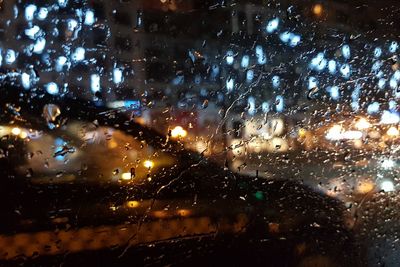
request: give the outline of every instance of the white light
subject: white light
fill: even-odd
[[[359,130],[363,130],[367,129],[371,127],[371,125],[365,118],[361,118],[356,122],[355,127]]]
[[[350,50],[350,49],[349,45],[343,45],[342,48],[342,54],[345,59],[349,59],[351,55]]]
[[[394,185],[392,181],[383,181],[380,186],[381,186],[381,189],[385,192],[389,192],[394,191]]]
[[[275,87],[275,89],[279,87],[280,85],[280,77],[276,75],[272,77],[272,85],[274,89]]]
[[[33,52],[37,54],[41,54],[43,51],[45,47],[46,43],[46,41],[44,37],[39,37],[36,41],[33,48]]]
[[[63,67],[66,63],[67,62],[67,58],[63,56],[61,56],[56,59],[56,64],[55,69],[57,72],[61,72],[63,68]]]
[[[330,60],[328,63],[328,67],[329,73],[334,74],[336,73],[336,61],[334,60]]]
[[[11,133],[14,135],[18,135],[22,132],[20,128],[16,127],[14,127],[13,129],[12,127]]]
[[[46,91],[50,94],[55,95],[59,93],[59,89],[57,84],[53,82],[51,82],[47,84],[46,87]]]
[[[353,101],[352,100],[351,105],[353,111],[358,111],[360,106],[358,101]]]
[[[92,91],[94,93],[100,91],[100,76],[97,74],[92,74],[90,77],[91,92]]]
[[[252,70],[248,70],[246,73],[246,80],[247,82],[251,82],[253,80],[254,76],[254,71]]]
[[[392,112],[385,110],[382,114],[380,123],[383,124],[396,124],[400,122],[400,118],[398,114],[396,112]]]
[[[6,52],[5,59],[5,63],[7,64],[11,64],[15,62],[16,58],[16,54],[14,50],[10,49],[9,48]]]
[[[241,63],[241,67],[246,68],[249,66],[249,57],[248,55],[244,55],[242,58]]]
[[[228,78],[226,81],[226,87],[229,93],[230,92],[233,90],[234,86],[234,79],[232,78]]]
[[[86,10],[85,13],[85,17],[84,24],[89,26],[93,24],[95,21],[94,12],[91,10]]]
[[[379,58],[382,54],[382,49],[380,47],[376,47],[374,51],[374,56],[375,58]]]
[[[368,106],[367,111],[369,114],[373,114],[379,112],[380,104],[378,102],[374,102],[369,105]]]
[[[77,48],[76,48],[74,52],[71,57],[71,58],[73,62],[77,62],[81,61],[85,59],[85,49],[83,47],[79,47]]]
[[[21,78],[21,82],[24,89],[29,89],[31,84],[30,78],[29,74],[25,73],[22,73]]]
[[[119,68],[114,68],[113,73],[113,80],[115,84],[118,84],[122,82],[123,80],[122,74],[122,70]]]
[[[349,64],[345,64],[341,66],[340,71],[340,72],[344,78],[349,78],[350,76],[350,68]]]
[[[233,51],[229,50],[228,52],[227,50],[226,57],[226,61],[228,65],[232,65],[234,61],[234,55]]]
[[[343,130],[341,126],[339,125],[333,125],[327,132],[325,138],[329,140],[338,140],[342,139],[342,134]]]
[[[187,131],[180,126],[178,126],[174,127],[171,131],[171,137],[174,138],[183,138],[187,136]]]
[[[389,47],[389,52],[391,53],[395,53],[397,51],[398,47],[398,43],[396,41],[392,41]]]
[[[41,7],[38,12],[37,15],[38,19],[41,20],[45,20],[48,14],[48,9],[44,7]]]
[[[0,47],[0,66],[2,65],[2,61],[3,59],[2,54],[2,50]]]
[[[361,131],[345,131],[342,136],[342,139],[353,140],[361,139],[363,134]]]
[[[29,5],[25,8],[25,18],[27,21],[31,21],[32,20],[37,9],[36,5],[31,4]]]
[[[394,126],[390,127],[387,131],[387,135],[391,137],[395,137],[399,136],[399,130],[395,127]]]
[[[279,19],[277,18],[273,18],[275,19],[270,20],[267,25],[266,30],[269,33],[271,33],[278,29],[279,23]]]
[[[35,35],[40,31],[40,28],[36,25],[35,25],[32,27],[24,30],[26,36],[27,36],[31,39],[35,39]]]
[[[154,162],[150,160],[147,160],[143,162],[143,166],[148,169],[150,169],[154,167]]]

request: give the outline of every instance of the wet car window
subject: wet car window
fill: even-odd
[[[40,1],[0,0],[0,218],[0,265],[36,266],[215,265],[328,266],[398,266],[400,259],[398,251],[398,160],[400,130],[399,3],[394,0],[333,0],[329,1],[253,0],[66,0]]]

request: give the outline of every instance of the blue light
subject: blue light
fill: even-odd
[[[58,0],[58,3],[60,7],[66,7],[66,6],[68,2],[68,0]]]
[[[56,138],[54,141],[54,145],[55,149],[54,148],[54,153],[56,153],[62,150],[65,143],[65,141],[64,140],[60,138]],[[65,157],[64,155],[58,155],[54,158],[58,161],[63,161]]]
[[[22,73],[21,76],[21,83],[24,89],[29,89],[31,85],[30,77],[29,74],[25,73]]]
[[[248,70],[246,73],[246,80],[247,82],[251,82],[253,80],[254,76],[254,71],[252,70]]]
[[[389,84],[390,88],[395,89],[397,88],[398,84],[396,79],[392,78],[391,78],[389,82]]]
[[[391,111],[395,111],[397,108],[397,102],[394,100],[390,100],[389,103],[389,110]]]
[[[194,78],[194,83],[198,85],[201,83],[201,76],[200,75],[196,75]]]
[[[67,23],[67,27],[69,31],[74,31],[77,26],[78,26],[78,22],[74,19],[68,19]]]
[[[308,89],[310,90],[316,87],[318,87],[318,81],[315,77],[311,76],[310,78],[309,76],[308,83]]]
[[[262,46],[258,45],[256,47],[256,55],[258,64],[262,65],[266,63],[266,56],[263,50]]]
[[[16,54],[14,50],[10,49],[9,48],[6,52],[5,59],[5,63],[7,64],[11,64],[15,62],[16,58]]]
[[[63,56],[61,56],[57,58],[56,61],[55,69],[57,72],[61,72],[63,70],[63,66],[66,64],[67,60],[67,58]]]
[[[383,65],[381,61],[379,60],[375,62],[373,63],[375,64],[373,64],[371,69],[373,72],[378,74],[381,67]]]
[[[329,60],[328,65],[328,67],[329,73],[334,74],[336,73],[336,65],[337,65],[335,60]]]
[[[35,13],[37,9],[36,5],[31,4],[29,5],[25,8],[25,18],[28,22],[29,21],[33,20],[34,14]]]
[[[395,53],[397,51],[398,47],[398,43],[396,41],[392,41],[389,47],[389,52],[391,53]]]
[[[263,102],[262,105],[262,112],[264,113],[268,113],[270,110],[270,106],[268,102]]]
[[[350,49],[349,45],[343,45],[342,48],[342,54],[345,59],[349,59],[351,55],[350,50]]]
[[[331,86],[333,87],[328,87],[327,90],[330,95],[330,97],[331,99],[337,101],[335,100],[339,100],[340,96],[340,94],[339,87],[337,86]]]
[[[37,14],[37,18],[42,21],[46,19],[48,14],[48,9],[44,7],[41,7],[38,12]]]
[[[214,80],[216,79],[217,75],[218,75],[220,70],[218,65],[217,64],[213,64],[211,70],[211,79]]]
[[[273,18],[275,19],[270,20],[267,25],[266,30],[268,33],[272,33],[277,30],[277,29],[279,25],[279,19],[277,18]]]
[[[382,49],[380,47],[376,47],[374,51],[374,56],[375,58],[379,58],[382,54]]]
[[[359,96],[360,96],[361,89],[360,85],[356,85],[356,86],[351,95],[353,101],[355,102],[359,100]]]
[[[400,79],[400,71],[398,70],[396,70],[393,75],[393,78],[397,81],[399,81]]]
[[[122,70],[119,68],[114,68],[113,71],[113,80],[114,84],[118,84],[122,82],[123,81]]]
[[[379,79],[378,83],[378,87],[379,89],[383,89],[385,87],[386,81],[386,80],[382,78],[380,79]]]
[[[295,47],[296,46],[300,43],[301,39],[300,35],[295,34],[291,34],[290,37],[289,44],[291,47]]]
[[[287,31],[282,33],[279,35],[280,40],[284,43],[287,43],[289,40],[291,36],[291,33]]]
[[[0,66],[2,66],[3,57],[2,56],[2,50],[0,47]]]
[[[39,37],[36,41],[33,48],[33,52],[37,54],[41,54],[43,51],[45,47],[46,43],[46,41],[44,37]]]
[[[353,101],[352,103],[351,101],[351,106],[353,111],[358,111],[360,106],[358,101]]]
[[[25,29],[25,35],[29,37],[30,39],[34,40],[36,36],[35,36],[40,30],[40,28],[36,25],[33,26],[33,27]]]
[[[241,67],[243,68],[247,68],[249,65],[249,61],[250,59],[248,55],[244,55],[242,58],[241,63]]]
[[[272,80],[271,78],[273,88],[275,88],[275,89],[279,87],[280,85],[280,77],[276,75],[272,77]]]
[[[315,70],[322,71],[325,67],[327,62],[324,58],[324,54],[322,53],[318,53],[316,57],[312,58],[311,62],[309,67],[312,69],[317,69]]]
[[[94,12],[91,10],[86,10],[85,13],[85,17],[84,24],[89,26],[93,25],[95,21]]]
[[[249,115],[254,115],[256,112],[255,98],[252,96],[251,95],[248,99],[248,107],[249,105],[248,111]]]
[[[71,56],[71,60],[74,62],[79,62],[84,60],[85,58],[85,49],[83,47],[79,47],[77,48],[76,48],[74,52]]]
[[[284,100],[283,96],[279,95],[277,95],[275,101],[276,105],[275,105],[277,113],[278,112],[282,112],[284,109]]]
[[[49,82],[51,83],[46,84],[46,90],[49,94],[54,95],[58,94],[59,93],[59,89],[57,84],[53,82]]]
[[[91,92],[92,91],[94,93],[100,91],[100,76],[97,74],[92,74],[90,77]]]
[[[230,51],[227,51],[226,56],[226,62],[228,65],[232,65],[234,61],[234,54],[232,50],[228,50]]]
[[[181,75],[176,77],[172,80],[172,84],[175,85],[182,85],[184,82],[184,77],[185,76]]]
[[[228,78],[226,81],[226,87],[229,93],[230,92],[233,90],[234,86],[234,79],[232,78]]]
[[[367,113],[369,114],[373,114],[378,113],[380,108],[380,104],[378,102],[374,102],[372,103],[369,105],[368,105],[367,109]]]
[[[342,74],[342,77],[347,78],[349,78],[351,73],[350,67],[349,64],[343,64],[340,69],[340,73]]]

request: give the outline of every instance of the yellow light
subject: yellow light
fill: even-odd
[[[185,130],[180,126],[177,126],[171,130],[171,137],[174,138],[182,138],[187,136],[187,131]]]
[[[130,172],[125,172],[127,173],[122,173],[121,178],[123,180],[131,180],[132,178],[132,176]]]
[[[147,160],[143,162],[144,167],[150,169],[154,167],[154,162],[150,160]]]
[[[320,16],[322,13],[323,12],[323,8],[321,4],[317,4],[313,6],[313,13],[318,16]]]
[[[12,129],[11,132],[13,135],[19,135],[21,133],[21,129],[17,127],[16,127]]]
[[[25,139],[28,135],[25,131],[21,131],[20,135],[19,136],[20,138]]]
[[[140,206],[140,202],[138,201],[127,201],[126,204],[127,207],[130,208],[136,208]]]
[[[298,134],[300,137],[304,137],[305,136],[307,131],[305,129],[301,128],[300,128],[298,132]]]
[[[399,130],[395,127],[393,126],[389,128],[387,132],[387,135],[391,137],[395,137],[399,135]]]
[[[365,194],[373,190],[375,186],[372,182],[368,181],[364,181],[359,184],[357,188],[357,192],[361,194]]]
[[[371,127],[371,124],[364,118],[359,119],[356,123],[355,126],[358,130],[362,130],[367,129]]]

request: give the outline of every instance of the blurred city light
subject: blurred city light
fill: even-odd
[[[187,131],[180,126],[178,126],[174,127],[171,131],[171,137],[174,138],[183,138],[187,136]]]

